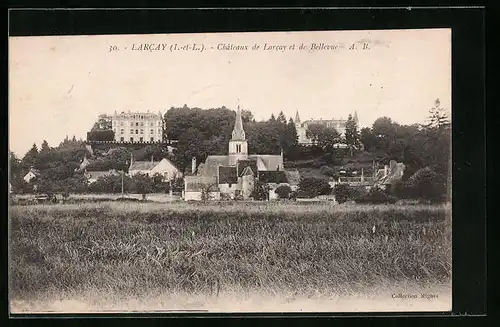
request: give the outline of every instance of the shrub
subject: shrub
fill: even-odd
[[[390,203],[394,203],[396,202],[396,198],[388,194],[381,189],[377,187],[374,187],[370,189],[370,190],[367,194],[357,199],[358,204],[359,203],[369,203],[373,204]]]
[[[275,193],[277,194],[280,199],[289,199],[292,192],[292,190],[290,186],[286,185],[280,185],[275,189]]]
[[[362,198],[363,192],[358,188],[354,188],[347,184],[336,184],[333,191],[336,201],[340,203],[343,203],[347,201],[357,201],[361,196]]]
[[[406,182],[406,191],[409,197],[422,199],[434,202],[445,201],[447,194],[447,184],[446,177],[437,173],[428,167],[417,170]]]
[[[305,177],[307,178],[302,178],[299,184],[299,188],[298,197],[303,198],[313,198],[319,195],[326,195],[331,193],[331,188],[327,181],[320,179],[312,177]]]
[[[111,130],[93,130],[95,131],[88,132],[87,135],[87,140],[90,141],[113,141],[114,139],[114,132]]]

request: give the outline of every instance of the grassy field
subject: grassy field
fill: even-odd
[[[158,203],[120,203],[110,202],[66,205],[13,206],[10,210],[10,288],[11,304],[14,310],[45,311],[49,310],[82,311],[102,309],[116,310],[139,309],[201,309],[237,311],[242,308],[253,311],[277,309],[298,311],[308,306],[317,312],[323,300],[326,312],[344,308],[338,299],[361,295],[365,298],[378,298],[367,311],[386,300],[398,309],[403,303],[390,298],[394,295],[411,292],[448,294],[451,276],[451,218],[449,206],[334,206],[330,204],[258,203],[212,204]],[[355,310],[364,307],[350,302]],[[332,307],[331,299],[337,299],[336,306]]]

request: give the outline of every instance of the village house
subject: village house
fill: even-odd
[[[34,179],[39,176],[39,171],[31,167],[29,171],[23,178],[26,183],[29,183]]]
[[[404,173],[405,167],[404,163],[399,163],[392,159],[389,164],[384,166],[384,169],[379,169],[376,174],[374,180],[374,186],[377,186],[383,189],[387,190],[391,187],[396,183],[402,179]]]
[[[171,161],[166,158],[164,158],[159,161],[154,161],[152,156],[150,161],[134,161],[133,154],[131,154],[130,164],[128,173],[132,177],[137,174],[143,174],[152,177],[156,174],[162,175],[164,181],[170,181],[177,177],[182,177],[182,173],[178,169]]]
[[[196,164],[193,158],[192,173],[193,176],[186,176],[185,181],[184,200],[195,200],[202,199],[204,194],[210,194],[216,198],[236,198],[249,199],[254,189],[255,183],[257,181],[267,184],[273,191],[277,186],[288,182],[287,176],[284,170],[283,163],[283,151],[280,155],[264,154],[248,154],[248,145],[243,127],[241,115],[241,110],[238,105],[235,123],[231,139],[229,142],[229,148],[228,155],[210,155],[206,158],[205,163],[199,165],[195,175]],[[290,176],[296,177],[293,173]],[[298,183],[295,178],[294,183]]]
[[[85,171],[84,175],[89,183],[90,184],[97,182],[98,179],[102,177],[109,176],[118,176],[121,174],[120,173],[113,169],[106,171]]]

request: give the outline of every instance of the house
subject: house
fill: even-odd
[[[397,182],[402,179],[404,173],[405,167],[404,163],[399,163],[392,159],[389,164],[384,166],[384,169],[379,169],[374,177],[374,181],[373,185],[387,190],[391,187]]]
[[[203,200],[204,195],[208,201],[209,199],[220,200],[220,191],[215,177],[205,176],[186,176],[184,180],[184,184],[185,188],[183,192],[183,197],[185,201],[193,200],[198,201]]]
[[[169,160],[165,158],[159,161],[154,161],[152,156],[151,161],[134,161],[132,153],[131,155],[131,163],[129,167],[129,175],[132,177],[137,174],[144,174],[152,177],[156,174],[163,176],[163,181],[170,181],[176,177],[180,177],[182,174],[174,164]]]
[[[280,155],[266,154],[248,154],[248,146],[242,122],[240,106],[238,106],[234,128],[232,132],[232,137],[229,143],[229,155],[209,155],[204,162],[199,167],[195,176],[196,162],[194,158],[192,164],[192,176],[186,176],[185,181],[185,199],[197,199],[201,198],[201,189],[199,185],[206,189],[208,185],[201,183],[202,180],[212,184],[214,189],[217,189],[219,196],[232,199],[237,198],[249,199],[254,189],[255,182],[259,181],[275,188],[279,184],[288,182],[283,166],[283,151]]]
[[[23,178],[26,183],[29,183],[34,179],[39,176],[39,171],[31,167],[29,171]]]
[[[86,171],[84,175],[87,179],[89,183],[90,184],[95,183],[100,177],[111,176],[118,176],[121,174],[120,173],[113,169],[112,170],[104,171]]]

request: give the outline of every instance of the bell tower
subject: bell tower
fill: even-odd
[[[229,143],[229,165],[234,166],[238,160],[247,159],[248,155],[248,146],[243,128],[241,113],[240,107],[238,106],[237,110],[235,123],[234,128],[232,132],[232,137]]]

